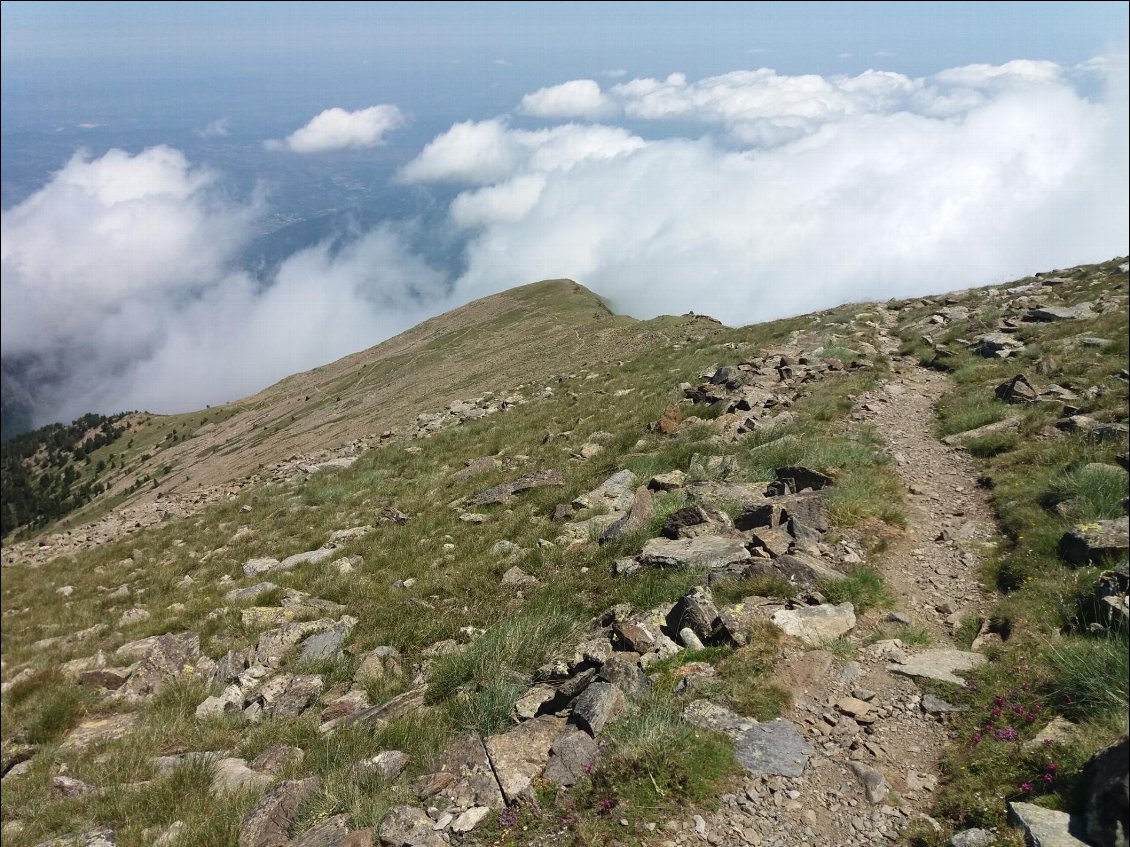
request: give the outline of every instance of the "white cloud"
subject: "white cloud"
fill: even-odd
[[[1127,251],[1128,214],[1125,79],[1112,72],[1115,89],[1099,102],[1086,99],[1058,73],[1040,63],[1014,63],[998,68],[960,68],[923,80],[873,70],[853,77],[781,76],[770,70],[741,72],[694,82],[677,73],[662,80],[633,80],[611,90],[633,118],[696,120],[728,128],[729,140],[671,138],[643,143],[609,158],[581,157],[569,169],[539,169],[534,158],[511,157],[503,173],[487,179],[465,170],[460,179],[485,186],[459,195],[450,208],[456,224],[476,227],[456,289],[461,300],[544,277],[569,276],[597,290],[619,308],[639,317],[694,310],[736,325],[827,307],[846,301],[908,295],[1009,279],[1027,272],[1113,256]],[[520,131],[495,126],[501,146],[513,144]]]
[[[612,101],[602,93],[598,82],[588,79],[571,81],[550,87],[544,88],[524,96],[518,111],[528,115],[546,118],[575,118],[595,119],[612,114],[617,109]]]
[[[267,149],[282,150],[298,153],[317,153],[350,148],[368,148],[383,144],[385,134],[406,124],[406,117],[395,105],[383,104],[351,112],[336,107],[324,110],[308,123],[281,141],[274,140],[266,142]]]
[[[226,117],[222,117],[212,121],[205,126],[193,131],[197,136],[206,139],[220,138],[228,136],[230,132],[230,118]]]
[[[160,146],[132,155],[116,149],[97,159],[77,154],[45,187],[0,217],[0,346],[5,363],[17,362],[35,391],[37,421],[67,420],[92,409],[107,412],[133,408],[183,411],[244,396],[281,377],[368,346],[427,317],[444,294],[444,277],[407,249],[398,231],[386,225],[341,246],[326,243],[292,255],[269,280],[255,279],[235,267],[235,256],[252,235],[261,210],[256,200],[238,205],[222,198],[214,173],[190,165],[181,152]]]
[[[570,124],[534,131],[510,129],[504,119],[497,118],[484,121],[458,123],[426,145],[419,155],[402,169],[399,177],[406,182],[463,182],[475,184],[494,184],[522,171],[544,172],[552,170],[566,170],[587,159],[613,158],[644,146],[645,141],[621,128]]]

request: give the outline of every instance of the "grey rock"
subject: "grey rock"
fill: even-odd
[[[400,653],[395,648],[388,646],[379,646],[363,655],[354,676],[355,684],[362,685],[400,676],[403,672]]]
[[[1046,322],[1054,322],[1091,317],[1093,314],[1092,305],[1089,301],[1072,306],[1059,306],[1049,305],[1032,308],[1028,313],[1028,318],[1035,321]]]
[[[378,828],[378,836],[381,844],[387,847],[446,847],[447,843],[440,834],[433,830],[433,822],[422,809],[410,806],[396,806],[389,810]]]
[[[288,843],[288,847],[345,847],[345,838],[349,834],[348,821],[348,816],[344,814],[338,814],[316,825]]]
[[[243,576],[252,577],[278,569],[280,562],[278,559],[267,557],[261,557],[248,560],[243,564],[242,568]]]
[[[351,627],[345,621],[333,627],[314,634],[304,639],[302,643],[300,659],[304,661],[315,661],[336,660],[341,657],[344,640]]]
[[[115,833],[112,829],[105,828],[87,831],[77,835],[66,836],[39,843],[35,847],[115,847],[116,843]]]
[[[281,743],[270,746],[263,751],[251,762],[250,767],[254,770],[276,777],[289,767],[299,764],[303,761],[305,754],[301,748]]]
[[[1068,532],[1063,535],[1059,543],[1059,552],[1070,564],[1081,565],[1098,562],[1105,558],[1124,554],[1130,547],[1130,516],[1116,519],[1095,521],[1076,525]]]
[[[834,484],[834,478],[826,474],[800,466],[786,466],[775,469],[775,475],[779,481],[788,484],[791,494],[807,489],[820,490]]]
[[[707,504],[695,504],[678,509],[668,516],[660,533],[667,539],[687,539],[724,532],[732,527],[732,523],[726,514]]]
[[[632,502],[627,513],[605,529],[600,536],[600,543],[606,543],[646,529],[650,522],[654,513],[654,499],[650,490],[645,486],[640,486],[634,492]]]
[[[285,720],[291,720],[296,718],[317,700],[324,688],[324,682],[321,676],[315,675],[295,675],[288,680],[284,689],[270,703],[264,703],[264,710],[269,711],[276,717]]]
[[[774,613],[771,619],[772,623],[785,634],[796,638],[809,645],[816,646],[845,634],[855,627],[856,620],[853,606],[850,602],[837,605],[826,604],[781,610]]]
[[[324,618],[317,620],[286,623],[279,627],[260,633],[255,658],[258,662],[266,664],[273,660],[281,659],[289,650],[309,635],[335,627],[339,622]]]
[[[790,722],[779,717],[773,721],[757,724],[744,733],[735,743],[734,749],[735,757],[746,770],[753,774],[775,775],[797,777],[803,773],[809,758],[816,753]]]
[[[415,782],[418,797],[422,799],[436,798],[446,803],[449,811],[464,810],[475,807],[500,808],[505,803],[495,776],[482,738],[476,733],[468,733],[458,738],[448,746],[435,762],[435,770]]]
[[[501,582],[503,587],[519,590],[533,590],[540,586],[541,582],[535,577],[523,571],[520,567],[514,566],[507,570],[503,575]]]
[[[540,487],[564,485],[564,478],[560,471],[553,469],[548,469],[524,476],[510,482],[499,484],[467,499],[466,504],[472,507],[504,503],[517,494]]]
[[[618,512],[626,512],[632,505],[637,479],[634,473],[628,470],[620,470],[595,489],[579,496],[573,500],[571,505],[576,509],[586,509],[602,507]]]
[[[810,554],[802,552],[789,553],[769,560],[752,560],[746,567],[747,574],[782,578],[802,588],[813,588],[824,582],[834,582],[844,579],[845,575]]]
[[[234,589],[225,593],[224,598],[227,603],[231,604],[256,601],[260,597],[278,588],[276,584],[268,581],[264,581],[251,586],[240,589]]]
[[[290,840],[288,833],[301,804],[322,788],[319,779],[314,777],[301,780],[288,780],[280,783],[246,814],[242,820],[238,840],[239,847],[287,847]]]
[[[403,772],[409,761],[409,757],[406,753],[396,750],[385,750],[376,755],[358,762],[353,769],[354,778],[375,777],[383,782],[392,782]]]
[[[1083,777],[1085,787],[1083,817],[1087,837],[1099,847],[1127,847],[1130,822],[1130,737],[1124,735],[1122,739],[1095,753],[1085,767]]]
[[[688,704],[684,710],[684,718],[691,724],[707,729],[725,734],[735,741],[740,739],[757,724],[755,720],[738,715],[734,712],[709,700],[699,699]]]
[[[997,837],[992,831],[979,828],[973,828],[954,833],[949,842],[950,847],[992,847],[997,841]]]
[[[532,795],[532,781],[542,773],[549,759],[552,746],[566,728],[565,719],[547,715],[526,721],[504,733],[486,738],[485,746],[492,768],[507,803],[513,803]]]
[[[590,772],[599,758],[599,749],[596,741],[586,732],[579,730],[572,730],[558,737],[551,746],[551,754],[544,772],[544,779],[553,784],[567,786],[574,785]]]
[[[881,803],[886,799],[889,792],[889,786],[884,776],[880,771],[861,762],[855,761],[849,761],[848,766],[864,790],[867,801],[875,806]]]
[[[953,650],[936,649],[915,654],[902,663],[892,663],[887,665],[888,671],[906,676],[927,678],[950,683],[956,685],[964,685],[965,681],[958,673],[970,671],[984,664],[987,659],[982,654]]]
[[[644,625],[630,621],[619,621],[613,624],[613,640],[618,649],[626,649],[641,654],[647,653],[656,649],[656,638],[654,633]]]
[[[322,733],[330,732],[339,726],[360,723],[381,725],[405,715],[425,709],[425,697],[428,686],[424,685],[401,693],[385,701],[323,724],[319,729]]]
[[[626,713],[627,702],[622,691],[612,684],[605,682],[594,682],[587,687],[574,703],[571,721],[594,736],[598,736],[605,726]]]
[[[747,561],[751,558],[742,539],[726,538],[714,535],[704,535],[692,539],[672,540],[660,538],[652,539],[645,543],[639,561],[645,565],[663,567],[702,567],[710,569],[722,569],[730,565]]]
[[[948,446],[962,446],[970,441],[982,438],[989,435],[998,434],[1017,430],[1022,420],[1021,416],[1006,417],[1005,419],[966,431],[946,436],[941,439],[942,443]]]
[[[685,648],[693,650],[702,650],[705,646],[696,633],[690,627],[684,627],[677,633],[678,642]]]
[[[194,672],[200,660],[199,637],[194,631],[176,634],[167,634],[160,636],[154,641],[122,690],[128,699],[148,699],[160,692],[168,683],[180,676]]]
[[[229,685],[220,695],[208,697],[195,708],[195,717],[199,720],[204,720],[220,716],[224,714],[241,711],[244,704],[244,694],[238,685]]]
[[[643,692],[648,686],[648,678],[640,667],[638,658],[635,653],[621,654],[614,654],[605,661],[598,672],[598,678],[603,681],[608,682],[616,686],[628,696],[634,696]]]
[[[1027,403],[1033,403],[1039,401],[1039,394],[1024,374],[1019,374],[998,385],[994,392],[997,399],[1010,404]]]
[[[468,809],[454,819],[451,825],[451,831],[462,834],[470,831],[482,821],[491,810],[487,807],[478,806]]]
[[[964,708],[950,703],[932,694],[927,693],[923,697],[921,703],[921,707],[924,712],[931,714],[941,714],[954,713],[964,711]]]
[[[1068,813],[1046,809],[1032,804],[1020,802],[1009,802],[1009,821],[1024,832],[1027,842],[1032,847],[1087,847],[1086,842],[1077,837],[1073,831],[1079,829],[1079,824],[1073,821]]]
[[[709,588],[698,586],[678,600],[667,615],[665,623],[667,632],[679,633],[686,626],[705,642],[711,641],[719,622],[719,613]]]
[[[223,758],[216,763],[210,787],[210,793],[215,797],[220,797],[226,793],[265,788],[273,782],[272,776],[253,770],[243,758]]]
[[[651,490],[658,491],[669,491],[681,489],[686,485],[687,477],[683,471],[679,470],[674,470],[670,472],[653,476],[649,481],[648,486]]]
[[[85,782],[65,775],[56,775],[51,778],[51,784],[53,792],[62,797],[67,798],[81,797],[94,793],[94,788]]]

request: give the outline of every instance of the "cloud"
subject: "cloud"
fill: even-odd
[[[98,158],[77,154],[42,189],[0,216],[0,356],[34,391],[36,421],[69,420],[91,409],[107,412],[133,408],[178,412],[245,396],[290,373],[364,348],[427,317],[444,295],[446,279],[406,247],[410,232],[388,225],[351,240],[330,241],[293,254],[269,279],[255,278],[238,267],[236,257],[254,233],[265,208],[257,198],[239,204],[225,198],[219,175],[191,165],[180,151],[157,146],[134,155],[115,149]]]
[[[998,66],[967,66],[922,79],[872,70],[853,77],[783,76],[770,70],[737,72],[694,82],[677,73],[662,80],[632,80],[610,90],[628,115],[637,119],[675,119],[726,128],[727,137],[669,138],[639,143],[612,156],[580,156],[569,168],[539,169],[536,156],[513,156],[491,174],[463,166],[458,179],[479,186],[461,193],[450,206],[452,220],[472,232],[455,290],[461,300],[544,277],[569,276],[605,295],[615,306],[639,317],[694,310],[736,325],[829,307],[846,301],[903,296],[1009,279],[1031,271],[1106,258],[1127,251],[1128,214],[1125,81],[1114,71],[1107,96],[1090,101],[1053,66],[1022,62]],[[492,128],[497,149],[550,146],[551,136],[534,136],[496,121]]]
[[[273,140],[266,142],[267,148],[273,150],[286,150],[297,153],[317,153],[350,148],[367,148],[384,144],[384,135],[406,124],[406,116],[394,105],[385,104],[350,112],[337,107],[324,110],[308,123],[281,141]]]
[[[571,81],[558,85],[540,89],[523,97],[519,109],[522,113],[533,116],[547,118],[575,118],[595,119],[615,112],[616,108],[611,99],[602,93],[598,82],[589,79]]]
[[[456,124],[427,144],[418,156],[401,169],[399,178],[407,182],[460,182],[476,184],[495,184],[521,171],[544,172],[554,170],[567,170],[585,159],[611,158],[644,146],[643,140],[621,128],[570,124],[534,131],[511,129],[504,118],[476,122],[470,121]]]
[[[194,130],[194,134],[201,138],[206,139],[222,138],[228,136],[230,132],[230,118],[226,117],[222,117],[212,121],[205,126]]]

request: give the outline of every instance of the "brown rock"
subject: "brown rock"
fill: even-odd
[[[317,776],[301,780],[289,780],[281,782],[245,815],[242,821],[238,841],[239,847],[287,847],[289,840],[288,832],[301,804],[322,788]]]

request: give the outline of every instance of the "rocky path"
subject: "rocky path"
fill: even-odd
[[[996,531],[986,493],[977,485],[978,471],[968,454],[942,444],[934,435],[935,404],[948,389],[948,378],[905,359],[892,358],[892,378],[857,400],[851,416],[853,423],[873,427],[886,443],[906,492],[906,530],[871,562],[883,572],[895,607],[865,617],[852,635],[855,651],[791,650],[785,653],[779,678],[794,691],[794,706],[788,717],[815,750],[801,777],[747,777],[741,793],[724,796],[722,806],[713,816],[669,825],[668,844],[764,845],[768,847],[899,844],[911,825],[937,827],[927,816],[938,781],[938,758],[949,737],[945,702],[923,695],[908,673],[941,674],[971,659],[953,636],[963,620],[981,618],[990,603],[979,582],[981,560]],[[897,342],[886,335],[886,353],[892,354]]]

